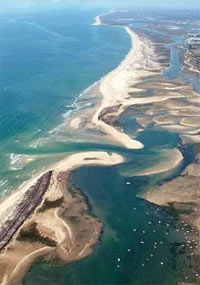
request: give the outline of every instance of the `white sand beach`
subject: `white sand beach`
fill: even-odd
[[[131,98],[129,93],[134,91],[134,88],[130,87],[132,86],[140,81],[140,77],[145,75],[149,75],[152,70],[160,68],[160,67],[156,62],[153,47],[149,41],[148,43],[146,39],[142,39],[128,27],[125,28],[131,39],[132,47],[125,59],[121,63],[115,70],[111,72],[104,78],[102,80],[100,84],[100,91],[103,97],[101,104],[92,119],[92,123],[101,129],[108,135],[121,144],[128,148],[136,149],[140,149],[144,147],[142,143],[117,130],[117,129],[107,124],[101,120],[99,120],[99,114],[106,108],[118,104],[122,104],[123,106],[127,106],[140,103],[144,104],[146,99],[146,103],[153,102],[156,100],[163,100],[168,99],[163,97],[155,98],[149,98],[145,99],[137,98]]]

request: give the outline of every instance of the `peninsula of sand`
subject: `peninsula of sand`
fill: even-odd
[[[42,173],[40,173],[26,183],[9,197],[1,203],[1,209],[0,214],[1,218],[0,229],[0,235],[1,239],[0,246],[0,280],[1,284],[21,284],[23,278],[29,268],[38,257],[44,256],[48,259],[58,259],[68,263],[82,258],[91,253],[93,245],[97,244],[102,228],[101,222],[89,215],[87,200],[80,190],[74,187],[70,182],[70,175],[72,170],[77,167],[85,165],[95,164],[104,165],[115,165],[123,162],[123,158],[119,155],[115,154],[109,154],[105,152],[88,152],[73,154],[48,168]]]
[[[86,165],[116,165],[124,162],[124,158],[119,154],[96,151],[72,154],[41,172],[28,181],[1,203],[0,212],[0,285],[21,284],[23,278],[34,262],[40,257],[48,259],[59,259],[67,263],[81,259],[90,254],[94,245],[98,242],[103,226],[99,220],[90,215],[87,200],[81,190],[74,187],[71,178],[71,172],[76,168]],[[153,117],[152,109],[164,107],[172,112],[175,107],[178,113],[179,98],[185,98],[189,87],[182,84],[181,91],[177,82],[171,83],[163,81],[159,82],[155,79],[155,75],[159,76],[166,67],[166,51],[159,46],[159,53],[157,44],[143,34],[133,31],[129,26],[120,26],[126,30],[132,40],[132,48],[122,63],[113,71],[100,80],[97,86],[101,99],[92,111],[74,115],[69,125],[71,129],[96,130],[112,144],[121,146],[131,149],[141,149],[145,146],[133,137],[125,133],[123,129],[116,123],[120,115],[131,107],[143,108],[144,117],[139,116],[137,120],[142,131],[153,121],[158,125],[163,122],[161,116]],[[183,157],[178,149],[164,151],[170,154],[166,163],[140,173],[137,175],[148,175],[167,171],[175,168],[181,164]],[[147,83],[150,76],[154,76],[149,84],[155,84],[159,92],[151,96],[141,96],[145,91]],[[115,12],[98,16],[95,25],[106,23],[105,17]],[[166,128],[170,125],[176,125],[168,118],[169,124],[164,126]],[[108,25],[115,24],[108,21]],[[162,88],[162,94],[159,93]]]

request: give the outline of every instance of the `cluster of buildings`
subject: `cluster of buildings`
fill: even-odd
[[[190,58],[190,62],[193,64],[195,64],[195,66],[199,71],[200,69],[200,34],[194,33],[188,33],[188,34],[185,41],[186,48],[188,49],[189,54]]]

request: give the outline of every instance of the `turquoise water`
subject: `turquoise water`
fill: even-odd
[[[0,171],[1,196],[6,194],[36,171],[69,153],[80,151],[99,150],[115,151],[122,154],[129,159],[129,163],[115,167],[85,167],[76,170],[73,175],[73,180],[76,185],[81,188],[88,197],[92,213],[98,217],[104,224],[104,233],[99,244],[95,247],[94,254],[78,262],[64,266],[56,266],[50,263],[40,261],[36,263],[25,278],[24,285],[30,285],[57,284],[61,285],[96,284],[134,284],[139,285],[162,284],[173,285],[180,280],[184,280],[187,274],[192,282],[194,278],[187,268],[187,260],[185,256],[185,249],[180,246],[186,243],[182,232],[177,232],[173,218],[160,208],[147,202],[139,197],[141,193],[162,180],[179,174],[180,168],[174,172],[150,177],[136,178],[127,176],[127,169],[138,169],[143,165],[148,166],[157,162],[162,158],[161,152],[162,148],[175,148],[178,144],[178,135],[164,131],[157,131],[150,129],[142,133],[137,137],[146,145],[143,150],[134,151],[111,145],[66,140],[60,141],[51,135],[53,129],[63,122],[67,112],[71,110],[74,101],[85,89],[117,66],[127,53],[130,47],[130,39],[123,29],[105,26],[99,27],[91,26],[93,19],[103,11],[71,10],[25,14],[2,14],[1,35],[2,39],[0,48],[1,54],[0,84],[1,88],[0,138],[1,142],[0,161],[2,167]],[[23,167],[14,162],[12,154],[40,155],[39,159]],[[135,121],[124,117],[125,131],[131,135],[131,126],[135,125]],[[172,56],[171,72],[175,74],[178,61],[178,53]],[[192,157],[191,153],[186,152],[185,163],[189,163]],[[37,145],[32,144],[38,140],[42,142]]]
[[[91,26],[96,15],[103,12],[72,9],[67,9],[63,11],[48,11],[17,14],[1,14],[1,34],[0,53],[1,57],[0,80],[1,91],[0,96],[0,161],[1,165],[0,176],[0,196],[2,196],[31,176],[33,171],[36,171],[34,163],[26,169],[21,167],[18,156],[22,154],[41,154],[40,149],[35,142],[40,142],[39,146],[42,148],[44,142],[48,141],[49,145],[44,147],[46,155],[72,151],[70,146],[65,146],[61,151],[60,144],[53,143],[51,131],[65,120],[67,112],[71,111],[74,100],[88,87],[117,66],[128,52],[131,44],[128,36],[122,29],[111,27],[99,27]],[[79,145],[73,145],[73,151],[79,149]],[[49,163],[49,158],[45,158],[43,164]],[[115,35],[115,41],[112,40]]]
[[[185,245],[186,241],[182,232],[177,230],[174,219],[158,206],[151,204],[140,198],[140,194],[163,179],[169,179],[180,172],[183,166],[175,172],[162,175],[155,175],[151,177],[145,177],[137,178],[124,175],[128,168],[129,172],[132,168],[138,169],[141,164],[146,166],[159,160],[158,150],[156,150],[158,139],[160,148],[173,147],[177,145],[178,139],[176,135],[167,132],[153,131],[150,130],[139,137],[142,142],[146,143],[146,149],[139,151],[134,151],[112,146],[95,147],[114,151],[123,154],[130,162],[114,167],[83,167],[76,170],[73,174],[73,180],[75,185],[81,188],[88,198],[92,214],[98,217],[103,222],[104,228],[104,232],[100,243],[95,247],[92,255],[78,262],[68,265],[60,267],[46,262],[37,262],[25,278],[24,285],[49,284],[70,284],[74,285],[79,284],[86,284],[90,285],[95,284],[133,284],[137,285],[156,284],[176,285],[178,281],[185,280],[186,276],[189,276],[190,280],[194,281],[194,275],[187,269],[188,261],[185,255],[186,251]],[[192,151],[182,149],[186,165],[192,160]],[[152,143],[153,149],[149,148]],[[90,178],[95,176],[95,180]]]
[[[121,30],[116,28],[94,27],[91,24],[97,12],[93,12],[74,10],[67,10],[63,12],[53,12],[37,14],[11,15],[3,16],[1,31],[1,72],[0,76],[1,98],[1,114],[0,137],[1,141],[6,140],[6,146],[8,138],[23,136],[26,131],[31,132],[33,137],[40,128],[42,133],[50,128],[49,127],[57,124],[61,114],[67,111],[69,105],[74,101],[74,97],[81,93],[85,89],[115,67],[123,58],[130,46],[128,36]],[[116,40],[114,44],[111,36],[114,32],[116,36]]]
[[[177,232],[173,219],[158,207],[152,205],[137,197],[138,193],[143,190],[146,185],[152,185],[156,182],[151,178],[124,178],[118,174],[118,168],[86,167],[76,171],[73,176],[77,186],[81,187],[89,199],[93,214],[100,218],[104,225],[104,233],[100,244],[96,246],[93,254],[87,258],[76,263],[62,267],[54,267],[47,263],[37,263],[27,276],[25,283],[30,285],[41,284],[102,284],[175,284],[178,280],[185,279],[185,276],[191,274],[186,270],[187,260],[183,258],[185,250],[180,246],[186,242],[181,233]],[[129,185],[126,184],[127,181],[132,183]],[[96,177],[92,181],[91,177]]]

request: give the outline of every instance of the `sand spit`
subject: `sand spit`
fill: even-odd
[[[185,97],[181,93],[173,91],[176,87],[180,90],[180,86],[173,87],[174,85],[166,82],[162,87],[166,88],[166,94],[161,94],[153,96],[146,96],[137,98],[134,94],[134,92],[144,92],[143,88],[134,87],[139,83],[143,82],[146,78],[160,74],[165,67],[159,61],[162,55],[156,55],[155,45],[147,36],[136,34],[132,29],[126,26],[120,26],[125,29],[131,39],[132,47],[126,57],[117,68],[100,80],[98,86],[98,90],[102,97],[102,99],[94,113],[88,110],[88,115],[92,119],[88,120],[83,116],[76,117],[72,119],[69,125],[72,129],[78,129],[85,124],[86,128],[89,130],[94,129],[103,132],[109,140],[117,143],[131,149],[141,149],[144,147],[142,143],[136,140],[123,132],[112,125],[109,119],[105,121],[104,116],[100,116],[105,110],[115,108],[115,106],[121,106],[119,110],[115,112],[112,112],[112,117],[117,119],[129,106],[138,105],[151,104],[157,102],[164,102],[170,99]],[[104,22],[103,16],[108,15],[106,14],[96,17],[96,25],[106,24],[106,19]],[[108,111],[106,115],[110,115]]]
[[[115,12],[114,10],[110,10],[110,12],[101,14],[95,17],[95,20],[93,24],[91,25],[96,26],[100,25],[104,25],[106,24],[102,22],[101,18],[104,16],[109,15]]]
[[[12,236],[9,236],[10,243],[1,244],[0,263],[0,282],[5,285],[16,284],[21,284],[22,279],[33,263],[39,256],[59,259],[65,262],[70,262],[81,259],[91,253],[93,245],[98,242],[102,226],[100,222],[89,215],[87,202],[80,190],[75,188],[70,180],[70,175],[72,170],[80,166],[87,165],[114,165],[123,162],[123,158],[119,155],[115,154],[109,154],[105,152],[85,152],[71,155],[49,167],[43,172],[37,175],[28,181],[17,191],[7,199],[1,203],[1,210],[0,217],[1,223],[0,230],[0,234],[8,234],[8,229]],[[22,224],[17,224],[14,232],[11,223],[16,220]],[[34,197],[40,196],[40,201]],[[21,217],[19,220],[19,212]],[[24,216],[24,220],[20,219]]]
[[[103,99],[100,105],[92,119],[93,124],[98,127],[115,140],[128,148],[138,149],[143,148],[143,144],[137,141],[132,139],[127,135],[119,131],[115,128],[107,124],[101,120],[99,120],[99,116],[105,108],[106,108],[120,104],[124,106],[129,106],[133,104],[143,103],[147,102],[147,103],[151,102],[155,100],[165,100],[165,98],[145,98],[147,99],[135,98],[131,99],[130,92],[134,90],[131,86],[139,82],[141,76],[150,75],[152,71],[160,69],[160,65],[156,62],[153,48],[150,42],[147,41],[147,39],[140,39],[138,35],[132,31],[129,27],[125,27],[125,28],[131,39],[132,43],[132,47],[130,51],[126,57],[116,69],[108,74],[101,82],[99,88],[102,95]],[[141,68],[141,62],[144,65]]]
[[[165,153],[167,158],[163,161],[162,162],[157,164],[154,166],[134,174],[134,176],[143,176],[152,175],[169,171],[174,169],[180,165],[184,158],[183,157],[182,153],[177,149],[173,149],[171,150],[166,150]]]
[[[101,19],[100,19],[102,15],[98,15],[100,16],[95,17],[95,22],[91,25],[96,26],[103,24],[101,23]]]
[[[1,245],[3,249],[0,255],[0,283],[6,285],[21,284],[23,277],[37,258],[42,257],[49,259],[58,259],[69,263],[84,257],[92,252],[93,245],[98,242],[102,226],[98,220],[89,215],[87,202],[80,190],[74,187],[70,177],[72,170],[83,165],[115,165],[123,162],[123,157],[116,154],[109,154],[105,152],[86,152],[70,155],[34,176],[9,197],[1,203],[0,212],[0,233],[5,237],[8,229],[12,229],[11,220],[15,222],[22,212],[25,219],[15,225],[8,241]],[[98,104],[98,108],[92,112],[91,119],[87,119],[87,126],[102,134],[101,130],[110,139],[130,149],[140,149],[144,147],[142,143],[133,139],[129,136],[110,124],[109,120],[104,120],[108,113],[112,112],[113,116],[118,117],[130,107],[135,106],[139,115],[138,119],[144,130],[149,123],[155,122],[156,126],[181,132],[188,136],[194,134],[197,140],[200,125],[193,120],[184,117],[193,116],[197,117],[200,109],[196,104],[200,99],[192,90],[191,86],[184,83],[179,79],[167,83],[160,74],[164,67],[159,62],[160,53],[156,53],[155,45],[148,37],[136,33],[128,27],[124,27],[132,40],[132,48],[126,57],[117,68],[99,81],[98,90],[102,97],[102,101]],[[167,207],[172,203],[175,209],[189,207],[194,204],[200,209],[198,202],[198,172],[193,169],[198,163],[196,162],[195,166],[188,168],[178,180],[170,182],[151,191],[145,195],[146,199],[153,203]],[[170,170],[178,166],[184,158],[178,149],[168,151],[169,161],[146,170],[138,175],[149,175]],[[78,130],[82,124],[82,118],[76,116],[71,122],[71,128]],[[50,180],[42,189],[40,183],[46,174],[50,174]],[[173,122],[160,116],[161,111],[167,114],[174,115]],[[94,25],[104,25],[102,18],[105,14],[96,17]],[[193,224],[199,228],[199,217],[195,211]],[[23,205],[29,197],[28,206],[33,206],[28,213]],[[30,191],[33,196],[40,192],[39,200],[30,199]],[[148,89],[154,90],[149,97],[144,92]],[[136,97],[134,92],[138,94],[144,93],[144,97]],[[184,220],[188,219],[185,215],[181,216]],[[164,119],[166,125],[162,126]],[[188,109],[186,104],[191,105]],[[182,192],[183,184],[185,188]]]
[[[37,183],[38,179],[47,172],[53,170],[51,169],[55,169],[58,171],[68,171],[69,169],[73,169],[81,165],[91,164],[95,164],[110,165],[119,163],[123,162],[123,158],[119,155],[115,154],[110,155],[105,152],[88,152],[83,153],[79,153],[71,155],[49,167],[41,172],[37,174],[29,180],[25,182],[11,195],[1,202],[0,213],[0,228],[4,224],[6,220],[13,212],[17,206],[17,205],[23,198],[28,189]],[[97,158],[95,159],[90,161],[90,158]]]
[[[23,184],[20,188],[1,203],[0,214],[0,228],[3,233],[6,223],[15,219],[15,215],[19,210],[22,203],[27,196],[28,191],[37,185],[38,181],[47,173],[51,173],[52,177],[48,188],[42,197],[42,202],[36,204],[32,211],[32,215],[26,216],[26,221],[16,229],[11,241],[7,247],[2,246],[4,249],[0,256],[1,279],[4,284],[11,284],[14,279],[15,284],[20,283],[24,275],[36,258],[47,254],[54,255],[65,261],[80,259],[90,253],[92,245],[96,243],[100,232],[101,226],[99,222],[94,219],[92,221],[94,227],[90,226],[91,233],[86,236],[82,247],[73,251],[74,239],[74,235],[71,223],[62,218],[60,213],[55,205],[59,204],[62,208],[68,207],[72,197],[66,199],[66,194],[63,190],[62,177],[71,170],[79,166],[95,164],[104,165],[112,165],[124,162],[123,158],[116,154],[110,154],[103,152],[90,152],[86,153],[80,153],[72,155],[39,173]],[[145,59],[146,72],[143,70],[142,74],[150,74],[153,69],[157,69],[159,67],[152,58],[154,55],[151,45],[147,42],[144,43],[132,30],[126,27],[126,30],[134,42],[134,46],[119,67],[101,80],[99,89],[103,97],[103,101],[98,109],[92,119],[92,123],[98,127],[114,140],[129,148],[138,149],[143,148],[143,144],[135,140],[111,126],[103,122],[99,117],[104,108],[117,104],[121,104],[125,106],[134,104],[133,99],[128,102],[130,98],[129,92],[134,89],[129,87],[131,82],[132,84],[137,83],[141,75],[141,68],[139,64],[141,60]],[[76,119],[71,123],[73,128],[78,128],[81,122],[80,119]],[[30,241],[30,235],[34,236],[37,242]],[[96,23],[101,24],[100,16],[96,18]],[[76,219],[83,219],[77,216],[77,212],[72,216]],[[45,206],[44,212],[39,211]],[[11,260],[14,253],[15,259]],[[136,97],[134,102],[138,102]],[[76,231],[81,229],[81,225]],[[64,216],[68,214],[62,213]]]
[[[91,25],[96,26],[98,26],[103,24],[101,20],[101,16],[102,17],[106,15],[111,13],[109,12],[110,13],[106,13],[96,16],[95,18],[95,22]]]

